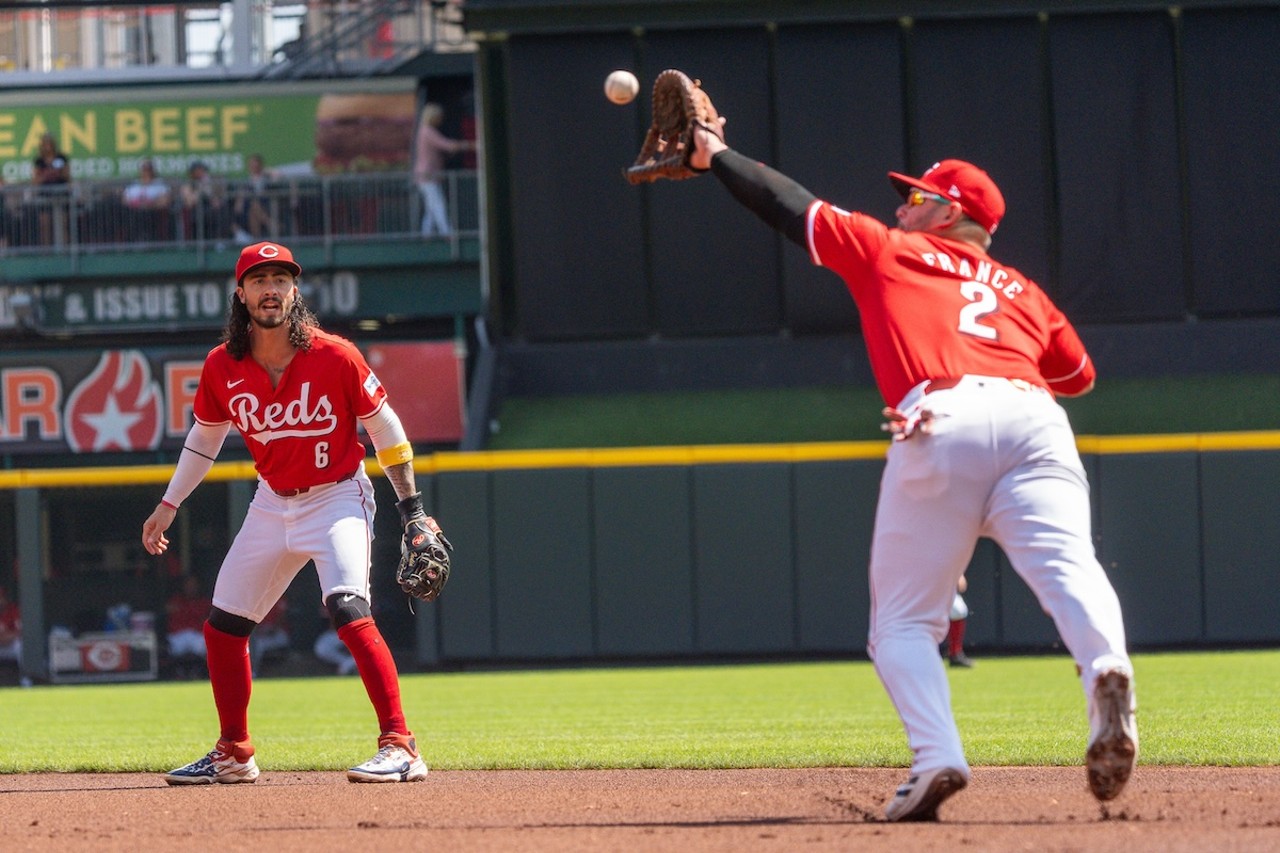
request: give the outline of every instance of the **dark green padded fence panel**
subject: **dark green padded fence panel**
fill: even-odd
[[[1007,567],[999,550],[990,540],[980,539],[965,575],[968,585],[964,597],[971,614],[966,624],[965,647],[971,650],[975,647],[991,647],[1001,642],[1000,587],[1001,564]]]
[[[445,591],[437,602],[422,609],[435,609],[438,621],[439,654],[446,659],[485,659],[495,655],[495,624],[492,569],[494,556],[491,548],[490,475],[485,472],[442,472],[433,477],[435,501],[429,511],[437,518],[455,549],[451,556],[451,576]]]
[[[588,656],[594,653],[592,603],[590,504],[590,470],[578,468],[495,471],[492,475],[493,521],[491,532],[494,556],[494,594],[496,621],[496,653],[500,658],[539,658]]]
[[[780,27],[775,37],[773,92],[787,94],[776,99],[776,117],[770,124],[777,134],[777,162],[771,162],[768,150],[747,147],[731,132],[736,150],[769,162],[820,197],[891,223],[900,200],[886,180],[884,170],[905,168],[902,149],[904,134],[901,31],[896,21],[873,24]],[[858,315],[847,289],[834,273],[814,265],[807,252],[786,241],[782,250],[785,321],[796,332],[830,331],[847,335],[858,328]],[[742,224],[742,238],[766,239],[757,222]],[[823,56],[824,86],[813,86],[814,57]],[[855,337],[849,347],[861,350],[863,341]],[[876,86],[865,86],[865,80],[876,80]]]
[[[1273,642],[1280,638],[1280,614],[1276,593],[1277,556],[1280,552],[1280,526],[1276,519],[1277,494],[1280,489],[1280,453],[1268,451],[1201,454],[1201,513],[1204,540],[1205,640],[1209,642]],[[1170,614],[1171,619],[1183,618],[1178,614]]]
[[[864,653],[868,604],[866,572],[881,460],[797,463],[762,463],[445,473],[434,477],[435,510],[458,544],[449,592],[419,624],[420,663],[444,660],[759,654],[802,652]],[[1280,637],[1269,581],[1280,540],[1266,496],[1280,483],[1280,453],[1260,452],[1086,455],[1099,555],[1121,598],[1131,645],[1140,647],[1202,642],[1270,642]],[[967,646],[980,651],[1064,650],[1054,625],[993,541],[981,539],[969,565]]]
[[[1049,107],[1053,112],[1054,202],[1059,214],[1057,249],[1059,256],[1055,300],[1075,324],[1183,318],[1186,310],[1182,231],[1185,213],[1180,200],[1176,83],[1169,15],[1164,9],[1138,15],[1054,16],[1048,23]],[[1158,253],[1132,252],[1134,245],[1160,246]],[[1024,199],[1008,194],[1011,210]],[[1108,239],[1114,234],[1125,234],[1125,241]]]
[[[780,464],[745,464],[737,465],[703,465],[693,468],[694,495],[693,499],[697,644],[699,651],[710,653],[768,653],[790,651],[795,648],[791,479],[791,466]]]
[[[589,39],[576,35],[515,39],[506,46],[509,71],[503,82],[509,87],[507,131],[497,143],[509,153],[512,203],[503,206],[502,216],[510,218],[514,276],[510,284],[520,307],[509,320],[518,318],[523,336],[531,340],[643,335],[649,328],[645,245],[642,235],[644,195],[622,180],[621,168],[635,157],[641,133],[637,112],[648,105],[648,89],[631,108],[620,109],[603,102],[599,85],[581,86],[588,69],[627,68],[634,66],[632,39],[628,34],[593,34]],[[588,111],[597,117],[595,145],[584,146],[577,161],[583,181],[566,181],[545,165],[554,160],[564,138],[547,130],[571,125]],[[569,251],[574,246],[608,246],[606,251]],[[541,95],[552,90],[562,95],[550,101]]]
[[[688,654],[695,651],[693,616],[693,571],[691,545],[690,469],[683,466],[639,468],[600,468],[593,473],[594,548],[597,615],[597,649],[601,655],[651,655]]]
[[[883,459],[797,464],[794,469],[794,507],[797,616],[801,650],[865,653],[869,621],[868,561],[879,481],[883,468]]]
[[[1280,111],[1280,87],[1275,86],[1275,59],[1270,47],[1280,42],[1280,16],[1272,3],[1269,8],[1186,10],[1183,15],[1183,38],[1179,47],[1183,68],[1180,82],[1185,92],[1185,125],[1196,130],[1186,135],[1187,197],[1190,247],[1195,266],[1193,311],[1207,315],[1246,317],[1280,312],[1280,289],[1275,286],[1274,270],[1280,263],[1280,247],[1270,229],[1260,229],[1234,213],[1232,195],[1221,191],[1243,175],[1267,175],[1272,194],[1280,185],[1275,176],[1275,117]]]
[[[1129,645],[1193,642],[1202,636],[1200,566],[1200,529],[1198,513],[1198,455],[1193,453],[1143,454],[1109,454],[1098,458],[1099,475],[1093,482],[1094,502],[1100,521],[1096,529],[1099,558],[1121,601]]]
[[[654,331],[668,338],[773,333],[780,327],[783,312],[778,285],[778,243],[768,228],[745,212],[716,181],[658,182],[643,189],[649,209],[641,242],[646,245]],[[767,157],[770,132],[770,64],[768,35],[762,28],[731,28],[711,30],[653,30],[644,35],[645,80],[666,68],[681,68],[705,81],[735,81],[712,95],[734,124],[734,147],[755,157]],[[594,181],[575,182],[586,195],[627,192],[625,186]],[[560,246],[570,255],[577,254],[581,245],[576,237]],[[577,232],[576,214],[569,221],[569,235]],[[708,275],[705,270],[724,270],[727,275]],[[602,245],[622,239],[621,233]]]

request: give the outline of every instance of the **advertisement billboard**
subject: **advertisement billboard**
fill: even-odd
[[[245,176],[248,157],[258,153],[276,174],[407,171],[416,123],[416,80],[409,77],[359,81],[307,81],[279,84],[131,87],[8,93],[0,97],[0,174],[6,184],[29,183],[42,136],[49,132],[70,161],[72,180],[106,180],[136,177],[140,161],[150,158],[161,178],[183,175],[191,162],[203,161],[214,176]]]
[[[176,351],[150,351],[131,348],[72,352],[0,354],[0,451],[6,454],[63,453],[87,454],[179,449],[191,423],[193,401],[207,348]],[[450,341],[386,342],[360,344],[361,351],[385,388],[410,441],[417,443],[456,443],[463,434],[465,353],[461,344]]]

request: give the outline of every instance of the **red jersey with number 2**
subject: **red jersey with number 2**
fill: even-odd
[[[225,343],[212,350],[206,358],[192,408],[195,419],[205,425],[233,424],[243,436],[260,475],[276,490],[301,489],[332,482],[355,471],[367,453],[357,433],[357,419],[373,415],[386,403],[386,391],[352,342],[314,328],[310,350],[299,350],[288,365],[277,387],[273,389],[267,371],[249,355],[238,361],[229,356]]]
[[[872,370],[883,398],[891,405],[898,403],[911,388],[923,381],[973,374],[1018,379],[1065,394],[1080,393],[1093,381],[1096,372],[1075,329],[1037,285],[1013,268],[996,262],[976,246],[922,232],[907,232],[889,227],[865,214],[845,211],[822,201],[814,201],[808,212],[808,239],[812,261],[841,275],[857,305]]]

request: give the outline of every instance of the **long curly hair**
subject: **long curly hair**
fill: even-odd
[[[233,291],[230,297],[230,305],[227,320],[222,335],[222,341],[226,343],[228,352],[235,360],[242,360],[250,351],[250,329],[252,321],[247,307]],[[295,300],[286,319],[289,327],[289,342],[299,350],[309,350],[311,345],[311,331],[319,327],[318,320],[305,301],[300,291],[295,294]]]

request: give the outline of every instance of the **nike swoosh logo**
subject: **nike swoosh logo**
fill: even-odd
[[[350,594],[346,594],[341,597],[342,603],[348,603],[356,597]]]
[[[233,388],[242,383],[244,380],[244,378],[233,381],[228,380],[227,384],[227,388],[229,389]]]

